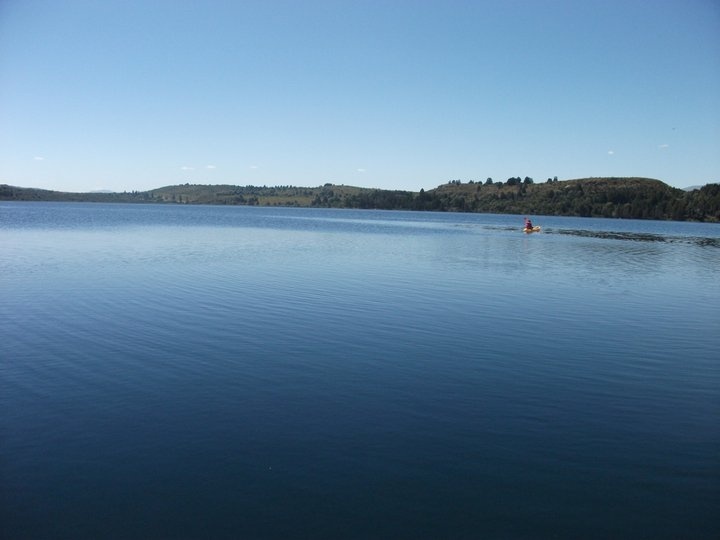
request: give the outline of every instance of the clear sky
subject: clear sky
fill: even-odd
[[[720,0],[377,0],[350,1],[200,0],[0,0],[0,183],[67,191],[144,190],[179,183],[319,186],[327,182],[388,189],[425,190],[454,179],[484,181],[530,176],[538,181],[596,176],[639,176],[657,178],[677,188],[720,181]]]

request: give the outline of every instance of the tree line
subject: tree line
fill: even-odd
[[[709,184],[697,190],[685,191],[671,187],[658,180],[638,178],[592,178],[560,181],[549,177],[546,182],[536,183],[529,177],[513,177],[504,182],[496,182],[489,178],[484,182],[453,180],[430,190],[411,191],[372,189],[330,184],[312,188],[286,186],[178,185],[143,192],[105,193],[68,193],[0,185],[0,200],[72,201],[95,202],[209,204],[279,206],[461,212],[546,215],[720,222],[720,184]]]
[[[709,184],[697,190],[685,192],[656,180],[633,178],[604,178],[561,181],[553,178],[542,184],[536,184],[529,178],[513,177],[506,182],[466,183],[452,181],[435,189],[416,193],[402,191],[370,190],[351,196],[337,197],[331,188],[324,188],[313,200],[312,206],[346,208],[433,211],[478,212],[487,213],[547,215],[614,218],[720,222],[720,184]]]

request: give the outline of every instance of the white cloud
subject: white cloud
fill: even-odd
[[[615,152],[612,150],[610,150],[606,153],[609,155],[614,155]]]
[[[366,170],[363,168],[359,168],[358,167],[357,172],[364,173]]]
[[[662,144],[658,145],[658,148],[660,149],[664,149],[669,148],[670,145],[668,144]]]
[[[252,165],[248,168],[253,169],[259,169],[259,166],[255,165]]]
[[[34,159],[36,161],[43,161],[46,159],[43,157],[39,156],[35,156]]]
[[[216,166],[214,165],[206,165],[206,169],[216,169]]]
[[[181,170],[194,170],[194,167],[187,166],[183,166],[182,165]]]

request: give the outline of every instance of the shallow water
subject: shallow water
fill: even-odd
[[[544,232],[525,236],[521,216],[235,207],[21,203],[0,203],[0,441],[0,521],[8,538],[149,537],[178,538],[481,538],[716,538],[720,529],[720,354],[720,226],[707,224],[536,217]]]

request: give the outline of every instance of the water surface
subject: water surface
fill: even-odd
[[[296,538],[716,538],[720,530],[720,269],[720,227],[708,224],[538,217],[543,233],[524,235],[520,216],[236,207],[22,203],[0,203],[0,496],[0,521],[8,538]]]

